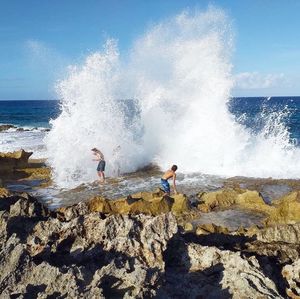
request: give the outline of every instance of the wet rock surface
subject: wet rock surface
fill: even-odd
[[[260,227],[255,226],[231,231],[228,228],[211,223],[199,224],[195,231],[192,225],[186,225],[187,233],[178,224],[179,214],[191,208],[184,204],[184,196],[178,196],[167,209],[163,209],[156,213],[143,212],[139,209],[131,210],[126,207],[138,202],[150,202],[155,197],[158,202],[162,199],[157,193],[137,194],[125,199],[120,199],[121,213],[116,210],[112,211],[110,202],[106,211],[101,205],[108,202],[104,199],[82,203],[54,211],[49,210],[27,193],[17,194],[3,191],[0,201],[0,288],[1,298],[205,298],[296,298],[299,294],[299,282],[300,234],[299,223],[279,224]],[[297,201],[297,195],[288,197],[291,202]],[[277,201],[274,209],[287,199]],[[177,201],[176,209],[172,211],[173,204]]]
[[[24,168],[28,165],[28,161],[29,157],[34,153],[30,152],[26,152],[23,150],[22,150],[10,153],[0,153],[0,172],[3,173],[10,173],[17,169]]]

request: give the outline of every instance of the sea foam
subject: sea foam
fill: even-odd
[[[91,148],[98,147],[104,153],[107,164],[107,175],[116,175],[119,169],[123,172],[133,171],[142,166],[155,162],[164,169],[174,164],[178,165],[181,172],[199,172],[227,176],[240,175],[262,177],[297,177],[300,173],[300,151],[291,143],[288,131],[280,120],[280,114],[271,116],[266,113],[266,124],[260,132],[255,134],[236,121],[233,115],[229,113],[227,105],[234,83],[232,73],[231,57],[233,40],[230,20],[222,10],[210,7],[207,11],[184,12],[152,27],[144,35],[137,39],[129,52],[123,57],[119,52],[116,41],[108,40],[103,51],[96,52],[88,56],[82,65],[70,67],[65,78],[56,86],[61,103],[61,115],[51,122],[52,129],[45,138],[48,160],[53,170],[55,182],[61,187],[72,187],[84,182],[90,182],[96,178],[96,162],[92,161]]]

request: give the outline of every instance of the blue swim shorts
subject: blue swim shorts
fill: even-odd
[[[170,193],[170,186],[168,181],[164,179],[161,178],[161,184],[163,189],[166,193]]]
[[[104,160],[101,160],[98,165],[97,167],[97,171],[104,171],[105,170],[105,166],[106,164]]]

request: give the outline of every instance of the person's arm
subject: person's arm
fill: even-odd
[[[174,172],[173,177],[173,181],[174,193],[177,194],[178,194],[176,187],[176,182],[175,184],[176,179],[176,175]]]
[[[95,161],[100,161],[100,157],[99,154],[95,153],[93,154],[97,157],[91,160]]]

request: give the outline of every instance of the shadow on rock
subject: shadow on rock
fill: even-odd
[[[22,243],[26,242],[27,238],[31,233],[35,225],[40,221],[40,217],[35,217],[29,218],[25,216],[16,216],[8,219],[7,226],[6,231],[7,229],[7,239],[13,234],[15,233]]]
[[[233,298],[226,287],[223,290],[221,283],[223,276],[224,266],[220,263],[214,265],[205,269],[196,271],[191,270],[191,262],[188,250],[188,244],[177,234],[169,241],[167,249],[164,253],[165,269],[165,279],[161,287],[157,292],[157,298],[219,298]]]
[[[110,275],[104,275],[101,280],[101,282],[98,286],[103,290],[103,294],[105,298],[109,298],[114,299],[123,298],[126,292],[131,291],[135,288],[134,287],[120,288],[120,287],[123,283],[124,282],[120,279]]]
[[[198,236],[192,233],[187,233],[183,235],[183,239],[187,242],[190,242],[204,246],[213,246],[218,248],[222,250],[230,250],[236,252],[247,248],[246,244],[250,242],[256,241],[256,237],[240,236],[230,235],[217,233],[213,233],[206,235],[202,235]]]

